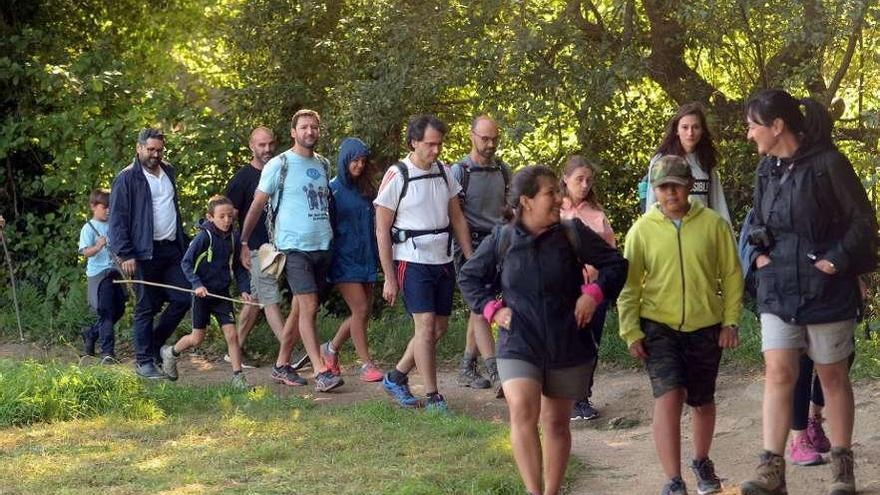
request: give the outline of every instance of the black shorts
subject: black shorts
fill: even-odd
[[[641,319],[641,328],[645,335],[643,344],[647,353],[646,366],[651,381],[653,396],[657,398],[670,391],[679,388],[684,388],[686,392],[686,404],[696,407],[713,402],[722,349],[719,345],[720,323],[691,332],[681,332],[651,320]]]
[[[286,256],[285,270],[288,283],[294,295],[320,293],[328,287],[327,276],[330,268],[331,254],[330,250],[308,251],[291,250],[285,252]]]
[[[194,296],[192,299],[192,311],[191,316],[193,329],[206,329],[210,320],[210,316],[213,315],[221,326],[228,324],[235,324],[232,302],[215,298],[209,296],[203,298]]]

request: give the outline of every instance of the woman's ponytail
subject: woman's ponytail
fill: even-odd
[[[804,106],[803,137],[805,144],[812,146],[821,146],[823,147],[832,145],[832,122],[827,109],[823,104],[812,98],[805,98],[799,101]]]

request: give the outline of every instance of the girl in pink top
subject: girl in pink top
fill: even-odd
[[[564,219],[578,219],[601,237],[612,247],[616,247],[613,229],[608,220],[593,188],[594,181],[599,168],[578,155],[574,155],[567,160],[561,185],[564,200],[559,215]],[[589,375],[587,396],[575,402],[571,415],[571,420],[592,420],[600,415],[591,402],[594,369]],[[597,349],[600,343],[609,301],[605,301],[597,307],[589,323],[589,328],[593,335]],[[598,272],[592,265],[585,265],[584,270],[585,283],[594,282],[598,277]]]

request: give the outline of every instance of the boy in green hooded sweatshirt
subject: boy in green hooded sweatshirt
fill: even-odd
[[[671,155],[660,158],[653,168],[651,180],[657,201],[631,228],[626,237],[624,255],[629,261],[627,282],[619,297],[620,335],[626,342],[633,357],[643,360],[649,375],[655,401],[652,430],[658,456],[668,480],[661,494],[682,495],[688,493],[681,475],[681,443],[680,420],[684,402],[692,407],[694,455],[691,465],[701,495],[720,492],[722,487],[709,456],[716,416],[714,393],[722,349],[736,347],[739,342],[737,326],[742,303],[743,281],[733,235],[729,224],[699,201],[688,198],[694,180],[689,166],[683,158]]]

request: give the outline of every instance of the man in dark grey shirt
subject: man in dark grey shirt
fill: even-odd
[[[470,153],[452,166],[452,173],[462,188],[460,195],[462,206],[472,237],[472,247],[474,251],[497,224],[501,223],[506,209],[511,173],[507,165],[495,156],[499,142],[499,130],[497,124],[487,115],[478,115],[471,124],[471,134],[472,148]],[[459,370],[458,383],[462,386],[482,389],[496,386],[500,395],[500,386],[495,360],[495,343],[489,326],[481,314],[472,312],[469,317],[465,349]],[[477,370],[477,350],[482,356],[490,379],[484,378]],[[455,245],[455,265],[457,272],[464,262],[459,246]]]

